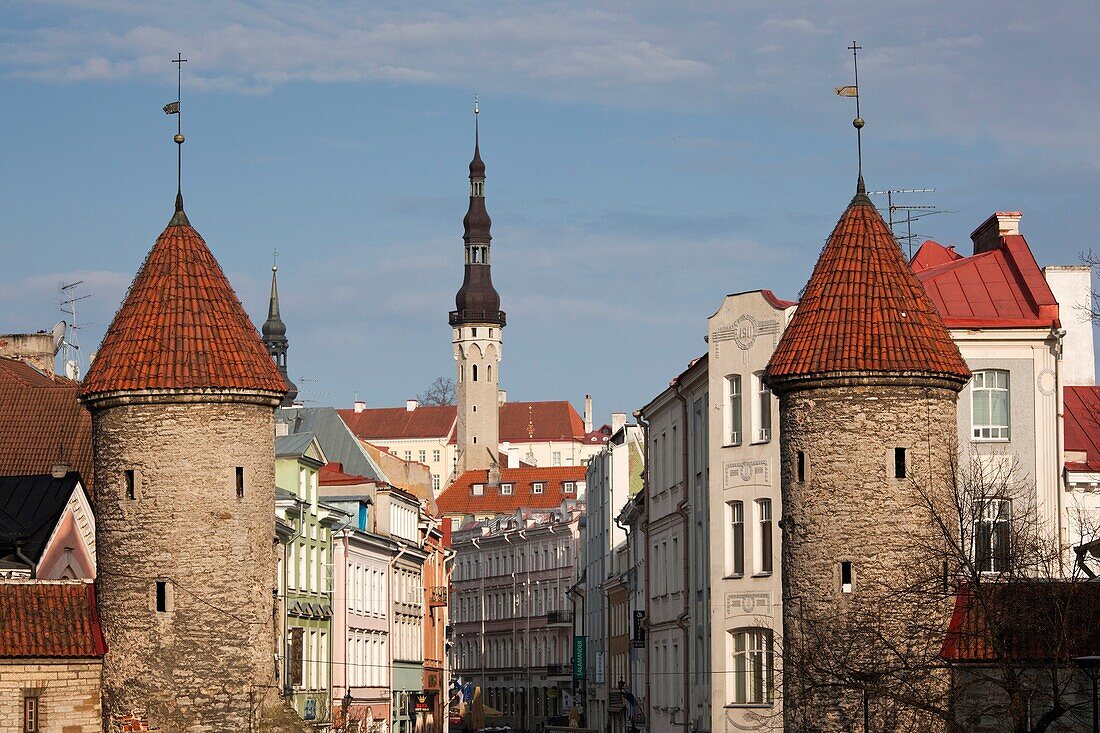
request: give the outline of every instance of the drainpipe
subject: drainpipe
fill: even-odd
[[[678,379],[675,384],[676,395],[681,403],[683,424],[681,435],[682,449],[681,454],[682,482],[684,498],[677,507],[677,511],[684,520],[683,574],[684,610],[682,628],[684,628],[684,671],[683,690],[685,713],[685,725],[690,730],[690,717],[692,709],[690,695],[691,691],[690,684],[691,675],[690,654],[692,639],[690,631],[691,605],[691,587],[690,570],[692,523],[690,519],[690,500],[692,488],[690,482],[688,439],[689,431],[689,415],[688,402],[681,390],[681,383]]]
[[[643,529],[644,547],[644,561],[643,565],[645,593],[643,600],[645,611],[645,620],[647,628],[651,617],[651,592],[649,574],[651,568],[650,559],[650,541],[648,533],[651,503],[649,498],[651,473],[650,464],[650,449],[649,430],[650,424],[643,410],[635,410],[633,414],[641,429],[642,433],[643,467],[643,490],[646,494],[644,508],[644,513],[641,523]],[[652,727],[651,690],[652,685],[651,680],[652,675],[645,674],[645,709],[647,728]],[[646,658],[646,667],[650,668],[649,652],[648,645],[645,650]],[[650,638],[647,632],[647,645]]]
[[[1052,335],[1056,338],[1055,349],[1056,360],[1055,365],[1056,430],[1056,445],[1055,468],[1057,472],[1057,478],[1055,486],[1057,519],[1056,524],[1056,535],[1059,539],[1060,544],[1069,540],[1069,528],[1067,519],[1066,538],[1062,540],[1062,527],[1064,508],[1064,491],[1063,484],[1065,475],[1064,470],[1064,405],[1062,367],[1062,359],[1066,330],[1062,328],[1052,328]],[[1058,559],[1065,575],[1064,555]]]
[[[511,612],[512,624],[511,654],[509,656],[509,666],[515,669],[517,640],[516,615],[516,586],[517,580],[516,567],[515,546],[509,537],[510,532],[505,531],[502,536],[506,543],[512,548],[511,553],[513,554],[511,575],[513,582],[513,591],[511,602],[513,607]],[[513,690],[511,702],[513,707],[513,715],[515,715],[514,711],[515,699],[515,688],[513,683]]]
[[[27,564],[30,568],[31,578],[37,578],[37,564],[29,557],[23,553],[22,549],[26,540],[20,539],[15,541],[14,546],[14,553],[16,558]]]
[[[390,655],[390,689],[391,693],[390,706],[390,725],[391,731],[398,712],[393,703],[393,676],[394,668],[393,661],[395,657],[396,642],[395,633],[395,601],[394,597],[395,579],[395,567],[396,563],[408,549],[405,545],[398,543],[398,551],[389,562],[389,577],[388,581],[389,591],[389,608],[388,619]]]

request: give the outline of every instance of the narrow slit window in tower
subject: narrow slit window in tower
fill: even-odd
[[[841,589],[842,593],[851,593],[853,586],[853,570],[851,561],[843,561],[840,563],[841,577]]]
[[[167,585],[166,581],[156,581],[156,611],[162,613],[167,611]]]
[[[896,447],[894,450],[894,477],[898,479],[903,479],[907,477],[907,460],[906,449],[902,447]]]
[[[475,363],[472,367],[472,381],[477,382],[478,380],[478,369]]]
[[[492,366],[487,364],[486,371],[486,381],[492,383]]]
[[[806,473],[806,455],[804,451],[800,450],[796,453],[796,466],[797,482],[804,482]]]
[[[136,477],[134,469],[126,469],[124,474],[126,498],[132,500],[136,498]]]
[[[235,468],[235,485],[237,498],[243,498],[245,492],[244,469],[241,465]]]

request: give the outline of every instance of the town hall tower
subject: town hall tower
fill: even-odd
[[[468,211],[464,219],[464,242],[465,264],[463,282],[456,296],[456,309],[449,314],[456,365],[457,439],[457,475],[467,470],[486,469],[499,460],[499,417],[498,392],[503,328],[506,323],[505,313],[500,309],[500,298],[491,280],[491,220],[486,210],[484,193],[485,165],[480,156],[477,116],[478,110],[475,104],[475,148],[470,167],[470,197]]]

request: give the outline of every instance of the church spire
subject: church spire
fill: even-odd
[[[288,341],[286,337],[286,325],[281,319],[277,280],[277,265],[273,261],[268,317],[261,329],[263,341],[280,372],[286,385],[287,391],[281,406],[291,406],[298,394],[296,387],[289,377],[287,362]],[[277,250],[273,255],[277,257]]]

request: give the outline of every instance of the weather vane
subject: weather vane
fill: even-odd
[[[177,65],[177,100],[171,102],[163,107],[165,114],[177,116],[177,132],[173,139],[177,146],[177,199],[176,206],[177,210],[182,210],[182,192],[181,181],[182,159],[182,145],[185,139],[182,130],[180,103],[182,92],[182,64],[189,60],[182,58],[182,53],[178,51],[177,58],[171,62]]]
[[[272,268],[273,272],[277,270],[277,260],[279,253],[277,248],[273,250],[273,264]]]
[[[853,41],[851,46],[846,47],[853,52],[854,85],[837,87],[835,91],[839,96],[854,97],[856,102],[856,116],[852,123],[857,133],[857,156],[858,188],[863,191],[862,164],[861,131],[865,123],[860,114],[858,71],[858,51],[863,48]]]

